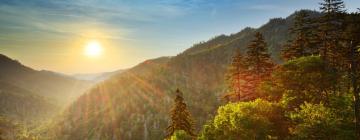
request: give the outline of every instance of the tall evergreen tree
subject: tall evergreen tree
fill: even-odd
[[[322,6],[320,9],[323,13],[330,14],[342,13],[345,12],[344,7],[345,9],[345,5],[343,1],[344,0],[322,0],[324,1],[319,4]]]
[[[320,9],[323,15],[318,19],[318,27],[319,47],[319,53],[326,65],[327,70],[336,73],[340,72],[344,70],[345,59],[343,54],[347,50],[341,42],[341,35],[343,32],[344,24],[345,6],[343,0],[324,0],[320,5],[321,5]],[[341,87],[341,79],[336,79],[333,83],[332,90],[330,94],[339,94]],[[327,103],[329,100],[327,98]]]
[[[296,58],[309,55],[314,53],[311,43],[311,36],[312,34],[310,28],[311,30],[309,15],[306,11],[303,10],[296,13],[295,21],[293,25],[290,29],[290,33],[294,35],[295,37],[293,41],[289,41],[288,43],[283,46],[282,54],[285,59],[287,60]]]
[[[247,63],[249,70],[252,74],[254,74],[259,78],[268,76],[271,72],[274,66],[274,64],[271,59],[270,55],[268,51],[267,45],[261,33],[259,32],[258,31],[255,35],[255,39],[248,45],[247,49],[247,55],[245,59]]]
[[[224,95],[225,100],[230,101],[240,101],[242,96],[244,95],[248,92],[248,88],[246,88],[247,82],[246,83],[248,76],[247,67],[243,57],[239,49],[237,49],[234,56],[233,55],[232,60],[228,69],[227,76],[226,74],[226,79],[228,83],[228,93]]]
[[[251,75],[249,79],[247,81],[248,89],[254,93],[249,92],[251,93],[248,94],[256,94],[256,88],[259,84],[262,81],[267,79],[271,73],[274,67],[274,64],[271,59],[270,55],[268,51],[267,45],[261,33],[257,32],[255,35],[255,39],[248,45],[247,49],[247,55],[245,59],[248,67],[248,71],[249,75]]]
[[[166,138],[169,138],[173,135],[175,131],[179,130],[183,130],[184,131],[191,136],[196,136],[194,126],[194,122],[189,111],[188,112],[187,106],[184,102],[181,91],[178,88],[176,91],[175,103],[170,113],[171,121],[170,127],[169,125],[166,130],[167,131]]]
[[[341,0],[323,0],[323,2],[319,4],[321,5],[320,9],[323,14],[323,15],[318,21],[318,35],[320,43],[319,46],[320,46],[319,51],[322,58],[329,64],[335,66],[339,65],[342,59],[341,60],[341,56],[338,50],[342,50],[341,45],[339,45],[340,34],[342,31],[341,32],[343,21],[343,13],[345,12],[344,8],[345,8],[344,2]]]

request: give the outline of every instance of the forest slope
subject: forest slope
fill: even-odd
[[[9,84],[26,90],[44,97],[50,100],[54,103],[60,106],[63,106],[73,101],[81,94],[85,91],[91,86],[90,82],[83,81],[49,71],[38,71],[23,65],[19,62],[11,59],[4,55],[0,54],[0,80]]]

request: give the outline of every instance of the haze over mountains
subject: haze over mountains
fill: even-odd
[[[38,71],[23,65],[19,62],[11,59],[4,55],[0,54],[0,116],[5,117],[16,122],[25,122],[23,123],[49,120],[61,110],[73,101],[90,87],[92,83],[83,80],[79,80],[50,71]]]
[[[94,73],[77,74],[70,75],[73,77],[79,80],[83,80],[95,82],[96,84],[96,82],[100,82],[105,80],[114,75],[122,72],[126,70],[121,69],[119,70],[118,70],[110,72]]]
[[[2,116],[12,120],[25,121],[25,122],[30,121],[37,121],[41,119],[48,119],[52,117],[60,107],[55,104],[49,100],[37,94],[27,90],[10,84],[2,81],[0,81],[0,107],[1,105],[0,112],[0,116]]]
[[[288,30],[294,19],[295,13],[284,19],[280,18],[271,19],[269,22],[257,29],[251,28],[246,28],[236,34],[228,35],[220,35],[208,41],[199,43],[179,54],[173,57],[164,57],[156,59],[148,60],[134,67],[123,72],[110,77],[109,79],[96,85],[72,104],[53,127],[60,139],[139,139],[156,139],[163,138],[165,129],[168,123],[168,111],[175,93],[174,92],[176,88],[182,89],[184,97],[197,123],[196,125],[198,129],[214,114],[216,109],[222,102],[219,97],[224,94],[225,90],[224,76],[231,57],[238,47],[243,53],[246,47],[256,32],[261,32],[264,36],[273,58],[276,62],[281,63],[280,54],[281,47],[290,37]],[[307,11],[312,16],[318,16],[319,12]]]

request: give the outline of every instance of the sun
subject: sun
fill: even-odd
[[[84,52],[86,56],[88,56],[93,57],[98,56],[102,54],[103,49],[101,45],[98,41],[94,40],[92,41],[91,41],[86,44]]]

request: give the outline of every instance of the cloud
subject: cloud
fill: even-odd
[[[89,36],[87,33],[88,30],[96,30],[100,32],[104,32],[104,34],[97,37],[106,39],[131,41],[136,40],[136,32],[143,32],[143,26],[148,26],[148,24],[161,24],[162,21],[169,19],[174,19],[178,17],[184,17],[194,11],[202,5],[206,4],[210,1],[200,0],[138,0],[134,1],[118,0],[64,0],[59,1],[55,0],[3,0],[0,4],[0,31],[8,33],[7,38],[10,40],[30,40],[41,40],[41,36],[46,37],[63,38],[80,37],[85,38]],[[37,38],[31,38],[31,34],[36,34]],[[216,9],[209,14],[216,14]]]
[[[43,7],[32,6],[35,4],[27,4],[21,3],[16,0],[11,3],[0,3],[0,31],[7,33],[7,37],[1,39],[15,40],[19,40],[19,38],[23,38],[25,40],[30,40],[28,34],[32,34],[38,36],[48,37],[49,34],[54,37],[58,36],[63,38],[66,37],[68,38],[76,36],[80,37],[84,37],[83,32],[90,30],[101,30],[105,32],[102,38],[108,39],[127,40],[133,40],[125,36],[127,33],[131,33],[131,29],[126,29],[107,21],[107,18],[120,18],[115,16],[114,9],[106,9],[99,7],[94,7],[71,3],[71,5],[67,7],[62,5],[70,5],[69,3],[62,3],[57,7],[53,6],[53,3],[39,4]],[[33,41],[40,38],[31,38]]]

